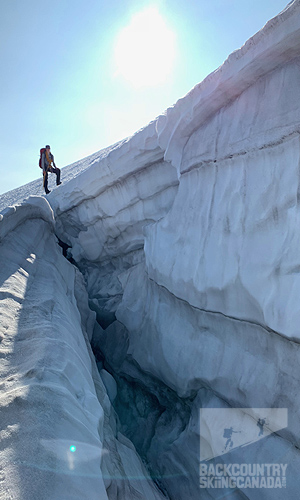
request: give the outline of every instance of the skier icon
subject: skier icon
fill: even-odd
[[[257,426],[259,427],[260,431],[258,435],[259,436],[263,435],[264,431],[264,426],[266,422],[266,418],[262,419],[259,418],[257,422]]]
[[[235,431],[234,432],[233,427],[229,427],[231,428],[225,428],[224,430],[223,437],[227,439],[224,450],[222,451],[226,451],[227,447],[232,448],[234,443],[233,444],[232,435],[234,433],[240,433],[240,431]]]

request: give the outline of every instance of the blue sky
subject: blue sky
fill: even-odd
[[[50,143],[57,166],[62,167],[97,151],[133,133],[164,111],[220,65],[232,51],[239,48],[244,42],[287,5],[287,0],[105,0],[2,0],[0,7],[0,65],[1,69],[0,92],[0,167],[1,173],[0,194],[40,177],[38,162],[40,148]]]

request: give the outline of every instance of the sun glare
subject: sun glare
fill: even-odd
[[[173,68],[175,56],[175,36],[171,29],[167,26],[163,18],[155,7],[152,7],[134,15],[129,25],[124,28],[120,33],[117,39],[115,47],[115,52],[116,76],[122,76],[136,87],[151,86],[157,85],[165,82]]]

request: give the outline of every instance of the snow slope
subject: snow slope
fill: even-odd
[[[0,211],[11,205],[22,202],[29,196],[40,196],[44,195],[42,172],[38,165],[38,160],[37,163],[37,173],[40,173],[40,178],[20,187],[0,195]],[[86,169],[96,161],[105,157],[108,153],[110,151],[127,140],[126,138],[125,140],[103,149],[77,162],[62,168],[62,181],[65,183],[82,172],[82,171]],[[49,174],[49,187],[51,190],[56,188],[55,182],[56,176]],[[59,163],[56,159],[56,163],[59,168]]]

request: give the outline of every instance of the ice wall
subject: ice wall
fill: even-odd
[[[148,498],[152,500],[163,498],[148,475],[132,444],[117,429],[117,420],[102,380],[103,378],[113,395],[113,383],[108,381],[109,374],[102,369],[100,377],[90,345],[96,315],[88,308],[88,301],[82,277],[78,270],[63,257],[54,233],[54,220],[53,213],[47,201],[40,197],[32,197],[22,204],[7,209],[2,213],[0,223],[0,316],[1,320],[0,343],[1,366],[0,421],[1,446],[0,455],[0,497],[6,500],[13,499],[51,500],[64,499],[85,499]]]
[[[299,229],[300,31],[300,1],[294,1],[240,49],[232,54],[224,64],[163,115],[88,170],[57,196],[49,197],[57,215],[59,235],[66,235],[74,257],[86,277],[91,306],[96,312],[99,326],[94,335],[94,349],[99,351],[118,382],[117,405],[121,416],[130,399],[128,385],[138,382],[156,398],[157,406],[151,403],[148,412],[133,415],[138,422],[148,421],[152,435],[145,450],[137,430],[135,437],[155,471],[162,473],[164,484],[172,498],[198,498],[199,432],[199,407],[286,407],[289,412],[289,426],[269,441],[264,450],[252,448],[251,460],[274,460],[285,455],[292,477],[299,460],[298,372],[299,356]],[[235,491],[234,498],[281,498],[281,491],[249,491]],[[289,486],[289,496],[293,496],[298,481],[294,477]],[[123,415],[123,426],[130,435],[129,423]]]

